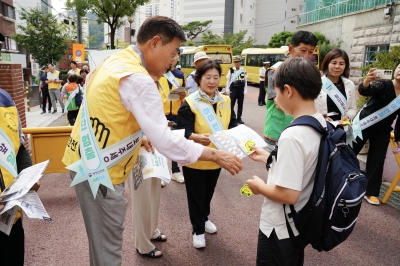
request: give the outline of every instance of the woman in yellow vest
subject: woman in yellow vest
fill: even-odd
[[[219,130],[225,130],[237,126],[237,121],[234,113],[231,109],[230,98],[221,94],[217,90],[221,75],[221,68],[218,62],[210,60],[206,60],[197,69],[195,76],[196,83],[200,86],[198,90],[187,97],[178,112],[178,128],[185,129],[185,137],[205,146],[215,147],[209,140],[210,134]],[[210,203],[212,199],[215,187],[221,170],[220,166],[212,162],[198,161],[196,163],[188,165],[182,167],[186,187],[190,218],[193,228],[193,244],[195,248],[202,248],[206,247],[204,232],[215,233],[217,230],[216,226],[207,218],[210,213]]]

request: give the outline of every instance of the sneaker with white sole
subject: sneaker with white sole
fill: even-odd
[[[379,205],[380,203],[380,202],[379,198],[378,198],[374,196],[366,196],[365,194],[364,198],[367,202],[373,205]]]
[[[166,186],[166,182],[162,180],[161,181],[161,187],[165,187]]]
[[[172,174],[171,175],[171,179],[174,180],[179,183],[183,183],[185,182],[184,177],[181,172],[177,172]]]
[[[206,247],[205,236],[205,234],[203,234],[197,235],[196,233],[194,234],[193,235],[193,244],[195,248],[202,248]]]
[[[213,234],[211,233],[216,233],[217,231],[217,227],[209,220],[207,220],[205,224],[205,231],[208,233]]]

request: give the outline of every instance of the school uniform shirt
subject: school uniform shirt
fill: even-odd
[[[345,115],[349,115],[350,119],[354,119],[357,114],[356,95],[356,91],[354,83],[350,80],[341,76],[341,80],[344,85],[344,90],[345,94],[344,95],[347,100],[347,104],[345,112]],[[315,106],[318,112],[322,114],[326,114],[330,112],[332,105],[333,103],[335,111],[339,113],[340,118],[337,120],[340,120],[342,116],[340,112],[335,104],[326,93],[322,88],[319,96],[315,100]],[[328,105],[331,105],[330,109]],[[342,92],[343,95],[343,91]]]
[[[321,135],[309,126],[296,126],[284,130],[281,135],[278,142],[278,153],[277,160],[274,159],[269,172],[267,183],[269,185],[275,185],[294,190],[300,191],[300,197],[294,205],[295,210],[298,211],[302,209],[308,201],[312,191],[315,177],[315,170],[317,163]],[[268,238],[274,229],[279,240],[289,238],[282,203],[273,201],[265,197],[261,212],[260,223],[260,229]],[[323,127],[326,127],[326,122],[324,118],[320,113],[312,115],[320,122]],[[292,218],[288,218],[295,236],[299,234],[294,225]],[[288,204],[286,207],[286,214],[291,213]]]

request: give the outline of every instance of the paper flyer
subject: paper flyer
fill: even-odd
[[[47,79],[58,80],[59,80],[59,78],[50,72],[48,72],[47,75]]]
[[[167,97],[167,100],[170,101],[176,100],[180,100],[180,95],[178,94],[183,93],[184,93],[190,88],[188,87],[179,87],[175,89],[170,91],[170,92]]]
[[[17,208],[16,206],[4,212],[0,215],[0,231],[4,232],[5,234],[9,235],[13,225],[15,218],[17,210]]]
[[[224,150],[232,153],[236,155],[241,159],[252,153],[253,151],[249,146],[265,147],[267,145],[261,136],[258,135],[255,131],[248,127],[244,125],[240,125],[236,127],[229,130],[220,131],[210,136],[210,141],[220,150]]]
[[[136,190],[143,181],[144,180],[155,177],[160,179],[169,184],[171,179],[170,175],[167,158],[156,150],[154,154],[151,152],[146,151],[145,147],[141,147],[139,153],[138,163],[134,167],[134,174],[133,172],[134,180],[134,189]],[[139,168],[141,173],[137,173],[139,170]]]

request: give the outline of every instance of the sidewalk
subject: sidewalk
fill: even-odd
[[[26,107],[26,120],[27,126],[28,128],[35,127],[46,127],[53,123],[55,121],[62,117],[64,117],[65,122],[57,125],[51,125],[54,126],[66,126],[66,117],[65,115],[67,111],[63,112],[62,114],[62,109],[59,103],[57,103],[57,113],[53,114],[48,112],[48,110],[45,111],[48,113],[43,114],[41,114],[42,110],[39,106],[31,107],[29,113]]]

